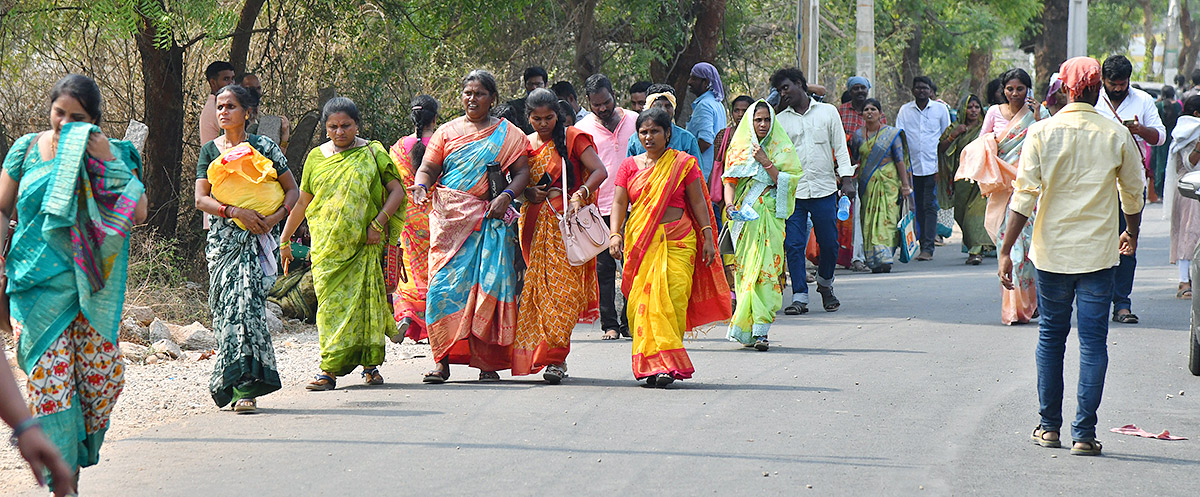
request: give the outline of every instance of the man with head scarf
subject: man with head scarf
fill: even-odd
[[[661,108],[674,118],[677,102],[673,87],[669,85],[660,83],[652,85],[648,90],[649,94],[646,103],[647,108]],[[697,138],[690,132],[672,122],[672,131],[667,147],[671,149],[677,150],[699,158],[701,153]],[[646,152],[635,130],[634,134],[628,139],[627,156],[635,156]]]
[[[1144,199],[1143,164],[1132,135],[1124,125],[1101,115],[1095,106],[1102,90],[1100,63],[1088,57],[1076,57],[1065,62],[1059,70],[1070,102],[1057,115],[1029,126],[1011,200],[1006,231],[998,256],[1000,281],[1005,288],[1013,289],[1011,249],[1037,207],[1029,256],[1037,269],[1038,308],[1041,315],[1036,353],[1040,422],[1031,435],[1035,443],[1045,447],[1061,447],[1059,432],[1062,424],[1063,363],[1067,337],[1071,329],[1072,307],[1075,303],[1080,353],[1076,417],[1072,427],[1073,455],[1100,455],[1101,449],[1095,430],[1108,361],[1106,342],[1108,330],[1107,312],[1114,288],[1114,272],[1120,256],[1135,253]],[[1115,219],[1121,210],[1128,227],[1119,233]]]
[[[1124,55],[1113,55],[1104,60],[1101,73],[1103,88],[1096,109],[1099,115],[1125,126],[1138,144],[1144,159],[1145,145],[1158,146],[1165,143],[1166,131],[1154,102],[1154,98],[1144,91],[1130,86],[1130,80],[1133,68],[1131,63]],[[1132,303],[1130,298],[1137,263],[1135,254],[1123,254],[1116,272],[1116,281],[1112,300],[1113,306],[1113,322],[1136,324],[1139,318],[1131,312]]]
[[[846,136],[848,145],[855,132],[866,124],[862,114],[872,84],[866,77],[856,76],[847,79],[846,88],[850,100],[838,106],[838,110]],[[839,229],[839,262],[844,265],[849,261],[851,270],[858,272],[869,272],[870,270],[865,264],[865,258],[861,226],[856,222],[861,216],[861,206],[857,195],[852,199],[853,213],[850,219],[844,222],[854,223],[852,235],[852,240],[844,240]],[[881,124],[887,124],[886,116],[881,116]],[[850,245],[852,249],[846,249]]]
[[[697,138],[701,154],[697,157],[701,171],[707,184],[713,168],[715,150],[713,146],[716,134],[727,127],[727,117],[723,102],[725,93],[719,73],[711,63],[699,62],[692,67],[688,81],[688,88],[696,97],[692,103],[692,113],[685,128]]]

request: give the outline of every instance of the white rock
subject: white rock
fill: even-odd
[[[154,311],[150,307],[144,306],[129,306],[126,312],[126,316],[133,318],[142,326],[149,326],[156,318]]]
[[[121,335],[145,342],[149,342],[149,331],[147,327],[143,325],[134,317],[126,317],[121,323]]]
[[[155,342],[149,349],[157,355],[164,356],[171,359],[176,359],[185,356],[179,346],[169,339],[164,339]]]
[[[173,328],[169,324],[156,318],[149,324],[149,341],[154,342],[162,340],[172,340],[173,336],[171,332]]]
[[[159,362],[159,359],[157,355],[153,355],[148,357],[145,359],[145,364],[151,365]]]
[[[208,350],[216,348],[216,342],[214,334],[199,322],[194,322],[191,324],[180,328],[172,333],[173,340],[184,350]]]
[[[273,335],[282,333],[283,329],[283,323],[281,319],[270,312],[266,313],[267,326],[269,333]]]
[[[149,348],[132,342],[121,342],[119,347],[126,361],[137,363],[142,362],[148,354]]]

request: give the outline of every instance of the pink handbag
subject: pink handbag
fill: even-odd
[[[600,253],[609,249],[609,238],[608,227],[595,204],[587,204],[569,216],[564,216],[554,211],[559,220],[558,224],[562,235],[568,262],[573,266],[581,266],[592,260]],[[564,206],[569,206],[566,166],[566,160],[562,160],[562,175]]]

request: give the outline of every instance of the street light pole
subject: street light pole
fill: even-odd
[[[820,7],[819,0],[798,0],[797,11],[797,65],[804,73],[808,82],[812,84],[819,84],[818,73],[819,25]]]
[[[1088,38],[1088,0],[1070,0],[1068,15],[1067,46],[1067,57],[1088,56],[1088,48],[1087,44]]]

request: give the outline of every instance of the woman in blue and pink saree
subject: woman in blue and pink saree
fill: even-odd
[[[498,93],[493,75],[478,69],[465,77],[462,100],[466,115],[442,125],[431,138],[409,193],[417,206],[430,202],[429,288],[426,306],[429,339],[437,368],[425,374],[424,382],[441,383],[450,377],[449,364],[464,364],[480,369],[480,381],[496,381],[500,370],[510,369],[517,317],[516,247],[515,212],[510,205],[519,190],[523,192],[529,181],[528,160],[530,144],[520,129],[508,121],[489,115]]]

